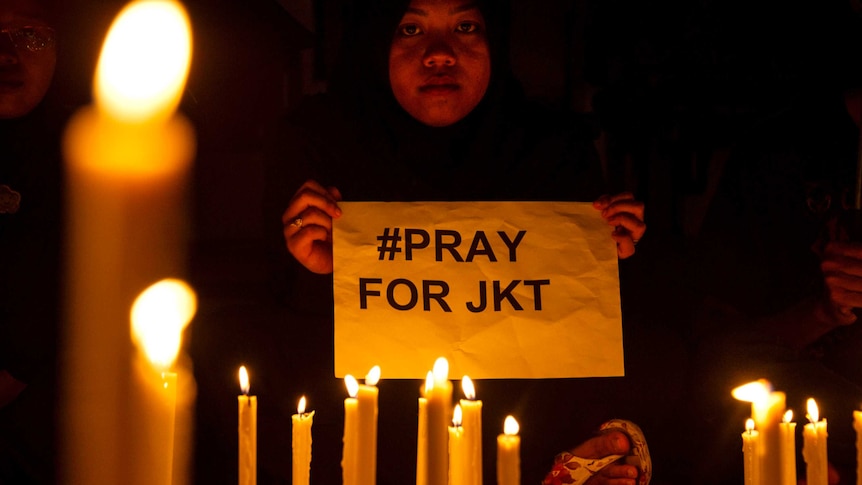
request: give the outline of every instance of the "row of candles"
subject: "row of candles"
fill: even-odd
[[[752,417],[746,420],[745,430],[742,434],[744,465],[744,485],[793,485],[797,484],[796,461],[796,424],[793,420],[793,411],[786,408],[786,397],[783,392],[773,391],[770,383],[763,379],[736,388],[731,392],[735,398],[752,403]],[[803,426],[803,446],[802,453],[806,466],[806,481],[808,485],[828,485],[827,420],[821,419],[819,409],[815,400],[810,398],[806,402],[808,423]],[[862,485],[862,411],[854,411],[853,416],[854,425],[857,435],[857,484]]]
[[[482,485],[482,401],[477,399],[472,381],[465,375],[461,381],[465,397],[452,407],[452,385],[448,377],[448,361],[441,356],[428,373],[418,401],[418,424],[416,485]],[[369,371],[362,385],[351,375],[346,375],[344,379],[348,395],[344,402],[344,417],[342,475],[344,485],[372,485],[376,482],[378,399],[379,365]],[[256,481],[256,427],[257,397],[249,394],[250,387],[247,370],[243,365],[238,372],[242,394],[238,396],[239,470],[239,485],[254,485]],[[292,415],[292,484],[297,485],[308,485],[312,455],[311,430],[315,411],[305,412],[306,400],[303,395],[297,406],[297,414]],[[497,437],[497,485],[520,485],[520,448],[519,425],[513,416],[507,416],[504,423],[504,432]]]

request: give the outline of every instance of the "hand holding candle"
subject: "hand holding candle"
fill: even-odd
[[[312,427],[314,412],[306,413],[306,398],[302,395],[297,407],[297,414],[292,415],[292,485],[309,485],[310,479],[310,465],[312,457]]]
[[[803,457],[806,463],[806,475],[807,485],[828,485],[828,477],[827,438],[827,424],[825,419],[819,420],[819,410],[815,401],[813,398],[808,398],[807,405],[808,412],[807,416],[810,422],[804,426],[803,434],[804,436]]]
[[[520,447],[519,426],[514,417],[510,415],[505,418],[504,425],[504,433],[499,435],[497,439],[497,485],[520,485]]]
[[[239,378],[242,395],[238,395],[238,410],[239,458],[239,485],[256,485],[256,445],[257,397],[249,394],[250,388],[249,375],[244,365],[239,368]]]

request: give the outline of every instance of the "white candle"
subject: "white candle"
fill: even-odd
[[[240,485],[256,485],[256,456],[257,408],[257,396],[249,395],[250,385],[248,373],[245,366],[240,366],[239,377],[242,394],[238,396],[238,472]]]
[[[518,436],[519,426],[515,418],[511,416],[506,416],[504,423],[504,433],[499,435],[497,439],[497,485],[520,485],[520,437]]]
[[[755,424],[753,419],[749,418],[746,422],[745,427],[745,432],[742,432],[744,465],[744,485],[761,485],[761,476],[759,452],[760,438],[759,432],[755,428]]]
[[[482,485],[483,481],[482,474],[482,401],[476,399],[476,392],[472,380],[465,375],[462,379],[462,389],[466,399],[461,399],[460,403],[463,418],[462,422],[465,444],[466,461],[470,476],[467,484],[472,485]]]
[[[467,443],[465,439],[465,429],[461,426],[462,420],[462,408],[457,404],[454,410],[452,422],[454,425],[449,427],[448,445],[449,447],[449,480],[448,485],[468,485],[470,476],[467,451]]]
[[[312,457],[312,429],[314,410],[306,414],[306,398],[302,395],[297,407],[297,414],[292,415],[292,484],[297,485],[309,485],[310,481],[310,465]]]
[[[194,132],[186,119],[175,113],[188,73],[191,49],[191,30],[186,12],[177,1],[137,1],[124,8],[113,23],[104,43],[95,77],[94,104],[75,113],[66,130],[63,144],[67,176],[67,289],[62,382],[68,384],[62,391],[62,480],[71,483],[130,483],[135,456],[131,413],[135,365],[128,320],[133,299],[151,283],[169,276],[181,276],[185,270],[187,229],[185,207],[187,180],[194,151]]]
[[[857,485],[862,485],[862,411],[853,411],[854,421],[854,426],[857,436],[856,446],[857,452]]]
[[[427,478],[426,485],[446,485],[448,480],[448,425],[452,401],[452,385],[448,378],[448,361],[442,357],[435,362],[433,369],[433,387],[426,388],[427,410],[427,425],[428,445],[426,462],[427,466]]]
[[[792,422],[793,416],[792,410],[787,410],[780,424],[781,443],[780,441],[781,466],[782,470],[781,475],[781,485],[797,485],[796,466],[796,454],[795,435],[796,423]]]
[[[376,457],[378,401],[378,389],[376,385],[380,375],[380,368],[376,365],[368,374],[364,385],[360,386],[356,380],[350,375],[345,376],[345,381],[350,397],[345,400],[344,444],[342,461],[343,477],[343,485],[374,485],[376,481]]]
[[[808,414],[809,423],[804,425],[803,432],[804,436],[803,457],[806,463],[806,475],[807,485],[827,485],[828,479],[827,436],[827,423],[825,419],[820,420],[818,408],[813,398],[809,398],[807,402]]]
[[[417,451],[416,485],[427,485],[428,473],[427,459],[428,449],[427,397],[425,397],[428,391],[433,387],[433,373],[428,371],[425,382],[421,390],[422,395],[418,401]]]
[[[770,483],[775,484],[780,483],[781,472],[780,437],[779,425],[784,414],[786,397],[783,392],[773,392],[771,384],[764,378],[737,388],[733,390],[733,395],[738,399],[751,402],[752,412],[752,418],[760,435],[758,449],[760,464],[761,476]]]

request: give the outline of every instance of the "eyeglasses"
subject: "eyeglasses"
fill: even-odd
[[[36,52],[48,49],[54,46],[55,40],[55,32],[53,28],[45,26],[25,26],[16,28],[8,28],[0,30],[0,34],[5,34],[16,49],[25,49],[31,52]]]

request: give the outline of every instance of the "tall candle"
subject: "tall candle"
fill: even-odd
[[[471,485],[483,485],[482,468],[482,401],[476,399],[476,393],[474,384],[468,376],[463,376],[462,381],[462,389],[466,399],[461,399],[460,403],[463,418],[462,423],[465,445],[466,461],[470,476],[467,483]]]
[[[827,485],[828,479],[827,436],[827,423],[825,419],[819,420],[819,410],[813,398],[809,398],[807,402],[808,415],[809,423],[804,425],[803,433],[804,437],[803,456],[806,463],[806,473],[807,485]]]
[[[797,485],[796,466],[796,446],[795,435],[796,423],[792,422],[793,416],[792,410],[787,410],[780,424],[780,428],[781,440],[780,444],[781,466],[782,470],[781,475],[781,481],[782,485]]]
[[[426,388],[428,440],[427,459],[427,476],[426,485],[446,485],[448,480],[448,425],[452,401],[452,385],[448,378],[448,362],[445,358],[441,357],[436,360],[432,371],[433,377],[433,384],[430,388]]]
[[[853,411],[854,421],[854,428],[856,432],[857,440],[856,439],[857,459],[857,485],[862,485],[862,411]]]
[[[345,383],[348,389],[349,397],[345,401],[344,445],[342,462],[343,480],[343,485],[374,485],[376,481],[376,457],[378,401],[378,389],[376,385],[380,376],[380,367],[374,366],[366,377],[365,384],[360,386],[354,377],[350,375],[345,376]]]
[[[751,402],[752,418],[760,435],[758,449],[762,479],[765,483],[778,485],[781,480],[780,434],[779,425],[784,414],[786,397],[783,392],[774,392],[770,383],[764,378],[737,388],[733,390],[733,395],[738,399]]]
[[[428,451],[428,434],[427,411],[427,402],[426,394],[433,386],[433,373],[428,371],[425,382],[421,390],[422,395],[418,401],[418,418],[417,441],[417,457],[416,480],[416,485],[427,485],[428,473],[427,457]]]
[[[66,205],[67,276],[66,317],[62,363],[62,448],[59,481],[71,483],[129,483],[137,443],[129,437],[136,427],[132,401],[136,364],[128,322],[129,311],[136,296],[150,284],[166,277],[182,276],[185,270],[187,225],[185,207],[187,180],[194,151],[194,132],[186,119],[175,113],[188,75],[191,50],[191,28],[185,11],[178,2],[133,2],[122,10],[110,28],[100,55],[94,86],[94,104],[75,113],[67,127],[63,142],[68,186]]]
[[[499,435],[497,439],[497,485],[520,485],[520,437],[518,436],[519,426],[515,418],[511,416],[506,416],[504,423],[504,433]]]
[[[467,444],[464,429],[461,425],[462,423],[462,408],[457,404],[454,410],[452,422],[454,425],[449,427],[449,435],[448,439],[449,453],[449,485],[468,485],[470,476],[467,451]]]
[[[239,377],[242,394],[238,396],[238,462],[239,485],[256,485],[256,457],[257,408],[257,396],[249,395],[250,387],[249,377],[245,366],[240,366]]]
[[[310,467],[312,456],[312,427],[314,411],[306,413],[306,398],[302,395],[297,407],[297,414],[292,415],[292,484],[297,485],[309,485],[310,479]]]
[[[746,420],[745,428],[745,432],[742,433],[744,466],[744,485],[761,485],[761,480],[760,459],[759,454],[760,436],[758,431],[754,429],[755,425],[754,420],[750,418]]]

